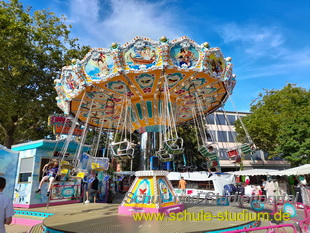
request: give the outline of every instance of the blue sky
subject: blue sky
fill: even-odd
[[[171,40],[183,36],[187,36],[198,43],[209,42],[212,47],[220,47],[225,57],[232,57],[234,66],[234,72],[237,76],[237,83],[232,98],[238,111],[249,111],[251,102],[265,89],[282,89],[286,83],[294,83],[301,87],[310,88],[310,0],[234,0],[213,1],[207,0],[184,1],[178,0],[157,1],[135,0],[22,0],[23,4],[32,6],[34,10],[47,9],[54,12],[59,16],[63,14],[68,18],[67,22],[72,25],[72,36],[79,38],[79,43],[93,47],[109,47],[113,41],[122,44],[138,36],[145,36],[157,41],[163,34]],[[235,110],[228,102],[225,110]]]

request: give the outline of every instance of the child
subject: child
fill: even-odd
[[[36,193],[39,193],[44,182],[49,179],[49,184],[47,194],[48,197],[50,195],[50,191],[52,187],[52,185],[55,179],[59,168],[59,164],[57,160],[52,160],[52,161],[45,165],[43,168],[42,172],[45,174],[41,181],[37,190]]]

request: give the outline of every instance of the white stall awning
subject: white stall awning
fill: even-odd
[[[267,175],[277,175],[282,176],[299,175],[303,175],[310,174],[310,164],[307,164],[297,167],[284,170],[272,172]]]
[[[278,170],[268,169],[251,169],[253,170],[248,170],[232,172],[228,172],[228,173],[236,175],[255,176],[256,175],[270,175],[271,172],[278,172]]]

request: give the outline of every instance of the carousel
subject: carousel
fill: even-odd
[[[176,155],[184,153],[183,139],[178,136],[177,126],[188,123],[194,124],[197,128],[198,146],[198,151],[213,162],[217,159],[215,154],[208,151],[210,144],[207,140],[205,116],[223,106],[229,96],[232,92],[236,82],[230,57],[225,58],[220,49],[216,47],[212,47],[206,42],[200,45],[187,37],[183,37],[170,41],[165,36],[156,41],[142,37],[137,37],[122,46],[114,42],[110,48],[95,48],[90,50],[82,60],[73,60],[71,65],[63,68],[60,79],[55,80],[55,87],[58,95],[57,104],[65,114],[70,115],[75,121],[84,124],[83,135],[87,132],[86,128],[93,127],[100,129],[98,134],[107,133],[109,139],[105,146],[108,150],[108,156],[104,158],[92,158],[92,167],[99,169],[107,169],[108,160],[112,158],[120,160],[133,160],[135,148],[132,138],[133,133],[141,135],[141,150],[140,171],[136,172],[136,178],[129,190],[130,196],[126,196],[119,208],[119,213],[130,215],[135,212],[157,212],[166,213],[183,211],[183,204],[178,204],[175,199],[176,195],[170,182],[167,178],[168,171],[149,170],[149,161],[151,157],[156,157],[163,162],[173,161]],[[86,170],[81,170],[81,152],[78,151],[74,164],[68,164],[65,160],[61,162],[64,172],[70,174],[69,169],[76,170],[76,176],[84,177]],[[155,196],[162,200],[154,203],[150,200]],[[98,149],[98,140],[95,147]],[[140,198],[144,195],[149,198]]]

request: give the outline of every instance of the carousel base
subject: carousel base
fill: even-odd
[[[131,216],[118,214],[118,210],[119,204],[104,204],[100,203],[94,204],[93,203],[85,204],[73,204],[65,206],[53,206],[48,209],[44,208],[37,208],[33,211],[54,213],[55,214],[43,220],[42,226],[45,232],[55,233],[66,232],[86,233],[90,232],[95,233],[114,232],[123,233],[154,232],[158,233],[165,232],[198,232],[219,233],[230,232],[237,229],[254,228],[263,225],[256,222],[250,221],[242,221],[238,220],[232,221],[220,221],[215,218],[208,221],[192,221],[189,219],[181,219],[173,221],[167,220],[170,216],[166,216],[163,220],[142,220],[135,219]],[[205,206],[189,204],[185,204],[186,211],[192,213],[199,213],[200,211],[209,212],[216,216],[217,213],[227,211],[233,213],[238,213],[244,210],[237,207],[231,206]]]
[[[131,215],[134,213],[163,213],[167,215],[168,215],[173,212],[174,213],[178,213],[183,211],[184,209],[184,205],[182,204],[177,204],[175,205],[166,207],[154,208],[138,207],[120,206],[118,208],[118,213],[120,214]]]
[[[177,204],[179,203],[174,201],[177,196],[170,182],[167,177],[168,173],[167,171],[147,170],[149,171],[138,171],[134,173],[136,177],[130,188],[128,193],[130,197],[125,196],[121,205],[118,209],[120,214],[132,215],[134,213],[163,213],[167,215],[171,213],[178,213],[184,211],[184,204]],[[150,202],[150,197],[157,197],[162,201],[157,204]],[[146,195],[149,197],[144,199],[142,195]],[[139,201],[139,195],[141,199]],[[130,200],[130,202],[126,201]]]

